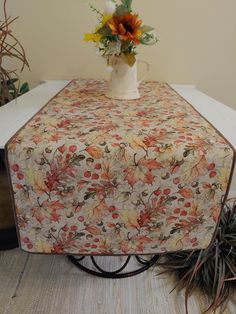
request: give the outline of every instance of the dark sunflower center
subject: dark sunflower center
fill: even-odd
[[[123,25],[127,32],[130,32],[132,35],[133,31],[133,28],[127,23],[123,23]]]

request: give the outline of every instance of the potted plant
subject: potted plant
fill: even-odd
[[[206,249],[168,253],[165,254],[158,260],[157,264],[163,268],[165,273],[174,273],[176,278],[176,284],[174,288],[185,289],[185,300],[186,314],[188,313],[188,300],[192,292],[199,291],[208,296],[209,304],[203,314],[214,313],[218,309],[222,313],[224,312],[231,297],[235,295],[236,281],[236,199],[232,198],[227,200],[223,207],[217,229],[210,244]]]
[[[13,18],[7,15],[6,5],[8,0],[4,0],[3,5],[3,21],[0,20],[0,106],[4,105],[8,102],[28,91],[28,84],[24,83],[21,87],[17,71],[6,68],[6,63],[7,59],[19,61],[21,65],[21,73],[25,67],[29,67],[25,54],[24,48],[19,41],[14,35],[11,28],[12,24],[18,17]],[[0,150],[0,250],[14,248],[18,245],[11,202],[10,192],[7,177],[5,163],[4,150]]]

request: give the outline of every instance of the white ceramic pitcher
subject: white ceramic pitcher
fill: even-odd
[[[111,75],[108,92],[106,94],[107,97],[112,99],[125,100],[140,99],[140,94],[138,88],[140,84],[145,78],[150,68],[149,64],[145,61],[141,60],[136,61],[134,65],[130,66],[121,58],[116,58],[112,63],[112,68]],[[138,81],[137,68],[137,64],[144,63],[146,66],[146,72],[144,76]]]

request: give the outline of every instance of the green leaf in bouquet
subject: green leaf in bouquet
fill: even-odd
[[[140,43],[144,45],[152,45],[156,44],[159,40],[156,36],[155,34],[151,33],[144,33],[140,38]]]
[[[129,39],[125,41],[122,41],[121,44],[121,50],[124,52],[128,49],[131,43],[131,40]]]
[[[126,53],[124,53],[123,55],[122,53],[122,57],[125,63],[129,65],[131,67],[135,64],[136,60],[136,58],[134,54]]]
[[[110,42],[111,41],[119,42],[120,40],[119,41],[119,36],[117,35],[110,35],[109,38]]]
[[[130,11],[131,11],[132,1],[133,0],[123,0],[121,1],[124,6]]]
[[[146,25],[144,25],[139,29],[144,33],[146,33],[154,30],[154,28],[150,26]]]
[[[29,86],[27,82],[23,83],[20,89],[20,94],[23,94],[29,91]]]
[[[115,14],[117,16],[122,16],[130,12],[130,10],[124,5],[123,4],[119,5],[116,9]]]
[[[112,32],[110,28],[108,27],[110,26],[105,25],[104,26],[99,29],[98,29],[96,33],[102,35],[104,37],[112,36]]]

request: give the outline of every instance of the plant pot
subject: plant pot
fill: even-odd
[[[0,152],[0,250],[12,249],[18,246],[18,242],[16,232],[15,226],[14,217],[12,206],[9,186],[8,181],[6,168],[4,162],[4,152],[2,149]]]

